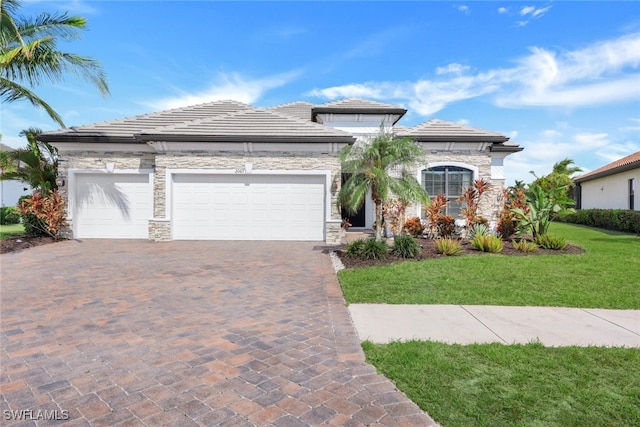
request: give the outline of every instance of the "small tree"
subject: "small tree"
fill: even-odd
[[[424,156],[424,151],[421,146],[409,138],[399,138],[381,128],[381,133],[367,143],[357,143],[345,147],[341,153],[341,159],[343,166],[343,172],[349,174],[338,195],[338,204],[351,213],[355,213],[364,203],[367,194],[370,190],[375,207],[375,217],[376,239],[382,240],[382,207],[394,195],[405,202],[411,202],[418,201],[428,205],[429,199],[427,194],[411,171]]]

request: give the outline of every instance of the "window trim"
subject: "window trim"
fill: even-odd
[[[440,167],[447,167],[445,166],[463,168],[472,171],[472,181],[479,179],[479,169],[477,166],[462,162],[454,161],[439,161],[437,162],[430,162],[424,165],[420,165],[417,169],[416,178],[422,185],[422,175],[423,171],[431,168]],[[419,202],[417,205],[416,216],[422,217],[422,206]],[[429,195],[430,197],[433,195]]]

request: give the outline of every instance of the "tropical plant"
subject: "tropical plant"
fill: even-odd
[[[446,256],[457,256],[462,254],[463,250],[462,245],[457,241],[450,238],[439,238],[434,241],[435,249],[437,253],[442,254]]]
[[[409,235],[398,235],[400,236],[395,236],[393,245],[391,249],[391,253],[396,256],[403,258],[415,258],[419,255],[421,251],[421,247],[413,237]]]
[[[25,136],[28,142],[27,147],[4,153],[6,163],[3,167],[0,176],[0,180],[19,180],[27,183],[36,191],[41,192],[46,195],[57,188],[58,153],[56,148],[47,143],[37,140],[42,131],[34,127],[21,131],[20,136]]]
[[[381,129],[380,133],[370,141],[360,141],[354,144],[346,146],[341,153],[341,157],[343,172],[349,176],[342,186],[338,195],[338,203],[350,213],[355,213],[364,203],[367,193],[370,192],[375,206],[375,220],[376,240],[382,240],[382,207],[393,195],[405,203],[418,201],[426,205],[429,201],[428,195],[417,180],[412,171],[414,165],[424,157],[424,149],[412,139],[398,137]]]
[[[445,208],[449,202],[447,198],[444,194],[438,194],[432,199],[430,204],[424,208],[428,229],[428,238],[434,238],[439,237],[439,232],[438,225],[441,219],[445,214]]]
[[[503,239],[507,239],[513,235],[516,232],[517,226],[516,214],[511,209],[520,208],[524,213],[528,213],[528,208],[526,198],[526,188],[522,182],[523,181],[516,181],[516,185],[508,187],[503,194],[504,201],[497,227],[497,232]]]
[[[1,0],[0,8],[0,99],[4,103],[26,100],[36,107],[44,109],[51,118],[61,126],[65,127],[61,117],[50,105],[28,88],[40,85],[43,81],[58,82],[69,72],[87,80],[98,88],[101,94],[108,95],[109,91],[104,71],[98,62],[92,59],[59,50],[58,45],[60,41],[67,42],[80,38],[79,30],[86,28],[87,19],[77,16],[70,16],[66,13],[42,13],[34,18],[19,17],[19,9],[23,3],[19,0]]]
[[[465,206],[460,211],[460,215],[465,218],[467,227],[468,227],[477,222],[478,216],[478,211],[480,200],[483,194],[491,188],[490,184],[486,179],[482,178],[481,179],[477,179],[456,199],[460,202],[464,202]]]
[[[512,244],[514,248],[515,249],[521,252],[527,253],[531,253],[537,251],[538,249],[538,245],[534,242],[528,240],[522,239],[518,241],[512,239]]]
[[[545,191],[554,191],[555,188],[560,187],[565,187],[565,197],[575,184],[571,176],[583,170],[579,167],[571,165],[575,163],[572,159],[566,158],[554,164],[554,165],[550,174],[538,178],[532,170],[531,172],[537,179],[532,183],[540,186]]]
[[[361,239],[355,240],[347,245],[345,251],[347,256],[364,260],[373,259],[382,259],[386,257],[388,253],[388,247],[386,243],[381,240],[378,240],[374,238],[370,238],[366,239]]]
[[[549,234],[540,235],[536,238],[535,242],[541,247],[545,249],[558,250],[564,250],[568,245],[565,239],[559,236],[553,234],[547,233]]]
[[[539,185],[535,184],[531,184],[526,193],[528,212],[521,208],[514,208],[510,210],[516,215],[518,223],[518,234],[523,235],[530,233],[534,241],[540,236],[546,234],[554,214],[564,214],[574,212],[574,210],[568,207],[572,205],[576,202],[566,196],[566,186],[559,186],[546,191]]]
[[[492,235],[484,235],[476,234],[471,242],[473,246],[480,250],[484,252],[493,253],[498,253],[502,251],[504,246],[502,240],[496,236]]]
[[[469,240],[473,240],[476,236],[487,236],[491,235],[491,232],[488,226],[484,224],[480,223],[478,223],[471,225],[471,226],[468,230],[467,237]]]
[[[50,193],[46,195],[36,192],[31,196],[26,197],[19,203],[18,208],[23,216],[33,215],[36,219],[35,226],[38,230],[55,238],[59,238],[59,233],[67,224],[66,219],[65,202],[56,189]]]
[[[455,230],[455,218],[451,216],[447,215],[443,215],[438,219],[437,224],[438,233],[440,237],[450,237],[454,234]]]
[[[400,199],[394,198],[383,205],[383,215],[384,223],[389,226],[391,232],[395,235],[401,234],[404,221],[406,208],[406,204]]]
[[[403,231],[415,237],[421,236],[424,230],[424,225],[423,227],[422,220],[418,217],[414,217],[409,219],[404,223],[403,227]]]

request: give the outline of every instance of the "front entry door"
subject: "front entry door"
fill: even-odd
[[[365,201],[356,213],[352,214],[348,213],[344,208],[341,211],[341,215],[343,219],[347,219],[351,225],[351,227],[360,227],[364,228],[366,223],[365,216],[366,199]],[[348,178],[350,174],[342,174],[342,185]]]

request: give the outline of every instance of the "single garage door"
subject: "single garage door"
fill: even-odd
[[[152,215],[152,196],[149,174],[76,174],[76,190],[74,220],[74,235],[78,238],[148,238],[148,222]]]
[[[176,174],[173,178],[173,238],[180,240],[308,240],[319,241],[324,240],[324,223],[325,177],[321,175],[262,175],[240,174],[236,175]]]

